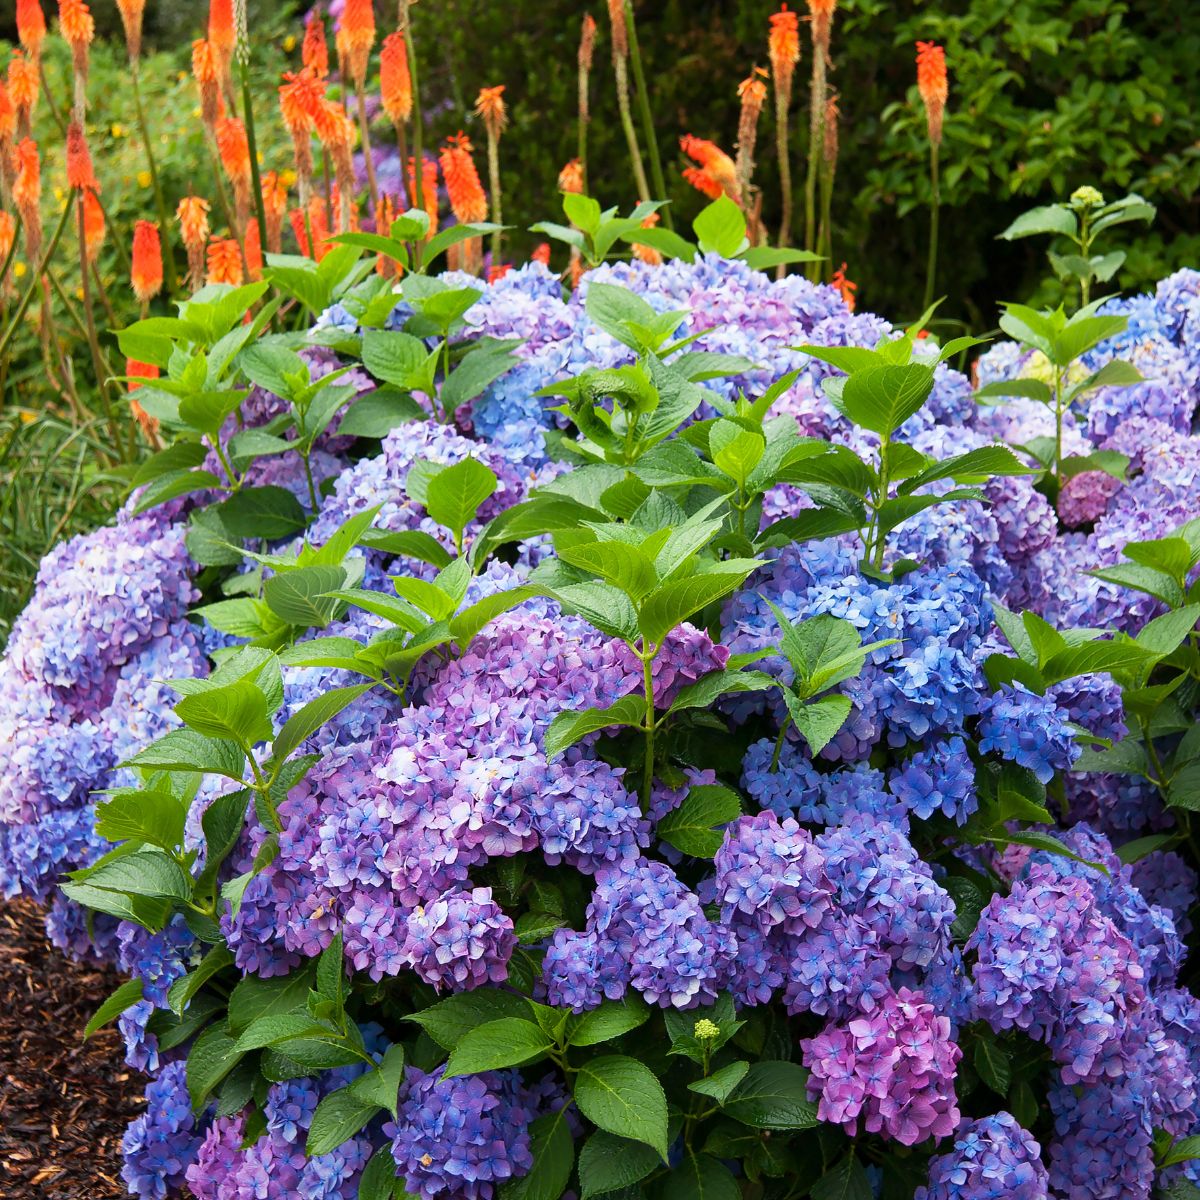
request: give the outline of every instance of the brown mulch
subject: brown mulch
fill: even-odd
[[[21,901],[0,906],[0,1197],[6,1200],[114,1200],[127,1194],[120,1177],[120,1144],[126,1124],[141,1109],[142,1076],[124,1066],[122,1038],[113,1024],[83,1043],[82,1031],[93,1012],[121,981],[110,971],[70,961],[46,942],[41,910]]]

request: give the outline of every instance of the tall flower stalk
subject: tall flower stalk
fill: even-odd
[[[628,69],[629,43],[624,0],[608,0],[612,42],[612,57],[616,82],[619,113],[626,139],[639,200],[646,201],[650,199],[649,189],[636,130],[633,123],[630,101]]]
[[[413,106],[412,83],[408,62],[408,53],[404,34],[400,30],[390,34],[384,39],[380,60],[380,89],[382,105],[394,127],[401,165],[408,162],[407,125],[412,116]]]
[[[812,70],[810,88],[810,117],[808,159],[805,188],[805,248],[812,252],[817,252],[817,182],[823,155],[825,118],[828,85],[827,76],[832,25],[837,0],[808,0],[812,49]],[[808,269],[810,278],[817,279],[821,265],[814,263]]]
[[[937,268],[940,200],[939,155],[943,132],[944,113],[948,95],[948,82],[944,48],[932,42],[918,42],[916,59],[918,88],[926,112],[931,186],[929,241],[925,289],[922,311],[927,311],[933,300]]]
[[[410,199],[412,208],[429,208],[425,196],[425,171],[423,159],[423,117],[420,106],[419,73],[412,26],[411,0],[398,0],[398,22],[405,39],[412,96],[412,156],[414,163],[411,173],[413,184],[413,193]],[[416,265],[419,265],[420,247],[415,247]]]
[[[475,112],[482,120],[486,129],[492,221],[499,227],[502,223],[502,205],[499,160],[499,141],[508,122],[507,110],[503,98],[505,84],[481,89],[477,99]],[[492,269],[500,266],[502,249],[502,233],[498,227],[493,233],[491,239]]]
[[[781,196],[781,216],[777,243],[778,247],[786,247],[790,242],[793,201],[789,128],[789,112],[793,93],[794,75],[800,56],[798,16],[783,3],[779,12],[771,15],[768,47],[774,93],[776,126],[776,148],[779,168]],[[780,264],[777,269],[777,278],[782,278],[786,272],[786,264]]]
[[[832,271],[832,200],[839,150],[839,112],[836,94],[830,94],[827,99],[823,128],[823,144],[820,180],[820,216],[818,238],[818,251],[825,260],[822,270]]]
[[[766,97],[765,72],[756,67],[748,77],[739,84],[738,93],[740,104],[737,151],[735,169],[740,203],[747,217],[747,232],[752,245],[759,242],[759,221],[755,213],[755,205],[751,187],[758,122]]]
[[[579,190],[586,193],[587,189],[588,136],[588,127],[590,123],[590,78],[593,62],[596,28],[596,22],[589,12],[583,17],[578,58],[577,161],[581,175],[581,186]]]
[[[346,0],[338,36],[338,46],[344,48],[343,74],[347,69],[356,95],[358,124],[372,210],[378,205],[378,188],[372,154],[365,100],[365,85],[371,49],[375,41],[376,31],[372,0]]]
[[[250,59],[250,47],[248,31],[246,0],[234,0],[234,10],[236,37],[236,54],[239,66],[244,124],[248,150],[253,198],[255,203],[259,236],[266,227],[266,220],[258,157],[254,118],[249,77]]]
[[[667,200],[666,186],[655,126],[649,100],[649,96],[634,14],[631,0],[624,0],[625,29],[629,47],[629,56],[633,70],[643,134],[646,142],[656,199]],[[669,207],[660,210],[665,227],[673,230],[673,223]]]

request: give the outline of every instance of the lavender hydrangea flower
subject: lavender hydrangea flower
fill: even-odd
[[[918,1187],[913,1200],[1048,1200],[1048,1173],[1040,1158],[1040,1146],[1009,1113],[1002,1111],[992,1116],[972,1121],[963,1121],[954,1134],[953,1149],[931,1159],[929,1170],[929,1185]]]

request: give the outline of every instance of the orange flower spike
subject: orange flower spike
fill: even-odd
[[[544,265],[549,266],[551,249],[549,242],[540,242],[534,249],[530,257],[531,261],[538,262]]]
[[[767,89],[762,77],[766,74],[756,67],[749,76],[738,85],[738,96],[741,102],[738,133],[738,157],[736,167],[742,193],[748,189],[753,166],[753,156],[757,133],[758,120],[767,95]]]
[[[208,27],[208,41],[211,46],[219,80],[223,90],[230,91],[232,86],[231,73],[232,56],[236,46],[237,36],[233,0],[210,0]]]
[[[837,0],[807,0],[811,23],[813,43],[827,53],[830,39],[833,18],[837,5]]]
[[[358,90],[364,86],[371,50],[375,40],[376,30],[372,0],[345,0],[338,32],[339,53],[344,53],[349,74]]]
[[[81,0],[59,0],[59,21],[62,35],[71,47],[75,77],[75,107],[77,115],[83,115],[83,86],[86,82],[88,73],[89,49],[95,33],[95,25],[88,5]]]
[[[105,217],[96,193],[86,188],[82,193],[84,239],[87,261],[92,264],[96,261],[106,235]]]
[[[725,194],[725,190],[720,182],[703,169],[689,166],[683,169],[682,175],[686,182],[711,199],[716,199]]]
[[[147,381],[161,377],[158,365],[141,362],[132,358],[126,358],[125,375],[131,378],[128,384],[128,392],[133,393]]]
[[[209,244],[207,252],[207,283],[212,284],[225,284],[240,285],[244,279],[243,264],[240,250],[237,241],[232,238],[223,239],[215,238]]]
[[[437,190],[438,186],[438,166],[436,161],[424,157],[422,175],[422,198],[425,210],[429,218],[429,229],[426,237],[427,241],[437,232],[439,219]],[[410,206],[415,206],[416,184],[414,161],[410,156],[406,181]]]
[[[121,15],[125,34],[128,56],[131,63],[136,62],[140,55],[144,13],[146,0],[116,0]]]
[[[45,17],[39,0],[17,0],[16,9],[16,19],[19,41],[31,58],[35,60],[39,58],[47,30]]]
[[[472,144],[467,136],[461,132],[449,139],[440,154],[440,163],[445,180],[451,208],[457,220],[463,223],[474,223],[486,220],[488,212],[487,199],[472,157]]]
[[[319,196],[314,196],[309,199],[308,212],[308,221],[312,231],[313,240],[315,244],[315,258],[320,262],[332,247],[327,242],[330,235],[328,210],[323,198]]]
[[[407,122],[411,118],[413,106],[412,85],[405,36],[400,32],[394,32],[386,37],[383,43],[380,59],[380,87],[383,107],[394,124],[399,125]]]
[[[10,60],[8,71],[8,91],[16,110],[19,129],[27,132],[38,97],[40,84],[36,62],[17,51]]]
[[[0,80],[0,173],[6,184],[11,184],[14,170],[13,157],[14,139],[16,134],[18,121],[17,110],[12,101],[8,90],[4,83]]]
[[[66,156],[68,186],[73,189],[87,189],[98,191],[100,185],[95,175],[85,135],[79,123],[72,120],[67,129]]]
[[[8,274],[4,267],[7,262],[12,251],[16,236],[16,222],[12,215],[4,210],[0,210],[0,295],[4,295],[9,290]]]
[[[282,225],[287,212],[288,188],[276,172],[268,172],[262,176],[262,191],[266,224],[266,235],[267,249],[272,253],[280,253],[282,248]]]
[[[779,91],[790,97],[795,69],[800,57],[799,22],[797,13],[788,9],[785,2],[779,12],[770,15],[770,30],[768,40],[769,55],[774,82]]]
[[[948,78],[944,48],[935,43],[918,41],[916,61],[918,89],[926,110],[929,139],[935,145],[941,145],[944,113],[948,95]]]
[[[220,93],[220,84],[216,58],[210,43],[204,39],[197,39],[192,45],[192,70],[199,89],[201,101],[202,119],[208,130],[213,130],[222,113],[223,106]]]
[[[624,0],[608,0],[608,6],[612,35],[612,51],[614,60],[628,58],[628,33],[625,19]]]
[[[642,244],[634,243],[633,248],[634,256],[639,260],[649,265],[656,266],[661,265],[663,260],[660,252],[652,247]],[[652,228],[659,224],[659,212],[654,212],[641,221],[641,228],[646,229]]]
[[[319,7],[315,7],[308,15],[306,20],[305,31],[302,47],[302,65],[319,78],[324,78],[329,73],[329,62],[324,20]]]
[[[249,272],[250,281],[258,281],[261,277],[264,263],[262,249],[262,243],[259,231],[257,219],[252,219],[247,223],[244,239],[246,262]]]
[[[38,208],[41,196],[40,164],[37,145],[31,138],[24,138],[15,149],[15,156],[17,168],[15,181],[13,187],[13,199],[21,213],[23,223],[28,227],[33,222],[38,224]]]
[[[145,305],[160,292],[163,282],[163,268],[161,244],[157,223],[140,219],[135,225],[132,253],[131,282],[134,293],[141,304]]]
[[[475,113],[481,118],[490,137],[498,140],[508,123],[507,109],[503,99],[506,84],[481,89],[476,100]]]
[[[182,239],[188,254],[190,282],[193,288],[198,288],[203,281],[205,266],[205,248],[210,232],[208,219],[209,203],[201,197],[188,196],[181,199],[176,211]]]
[[[855,294],[858,285],[846,278],[846,265],[844,261],[831,278],[831,284],[840,294],[849,311],[854,311],[856,300]]]
[[[216,140],[222,165],[234,188],[249,187],[252,172],[247,134],[243,123],[238,117],[228,116],[218,120],[216,131]]]
[[[713,142],[687,134],[680,138],[680,146],[684,153],[695,160],[708,178],[716,182],[719,187],[733,198],[737,198],[736,168],[733,160]],[[685,178],[703,191],[699,184],[685,173]]]
[[[583,193],[583,173],[579,158],[572,158],[561,170],[558,177],[558,188],[560,192],[569,193]]]
[[[590,13],[585,13],[583,18],[580,44],[578,52],[578,66],[582,72],[590,72],[592,68],[597,27],[597,23]]]

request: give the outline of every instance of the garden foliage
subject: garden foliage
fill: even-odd
[[[272,257],[261,283],[214,287],[121,333],[123,351],[162,370],[138,395],[166,437],[114,524],[65,542],[48,557],[0,667],[0,876],[5,892],[46,900],[56,943],[118,964],[130,978],[92,1022],[119,1021],[131,1063],[154,1077],[125,1142],[125,1182],[141,1197],[461,1197],[690,1196],[1149,1197],[1157,1184],[1187,1196],[1200,1123],[1200,1006],[1189,990],[1184,944],[1196,898],[1194,813],[1199,809],[1197,444],[1190,434],[1200,368],[1200,289],[1192,272],[1080,316],[1009,311],[1031,336],[986,351],[978,391],[948,363],[963,349],[848,309],[837,291],[701,248],[667,262],[599,264],[571,294],[537,262],[490,283],[414,261],[424,216],[407,213],[388,235],[349,235],[319,264]],[[284,298],[315,314],[310,330],[272,331]],[[407,262],[399,284],[374,271],[363,247]]]

